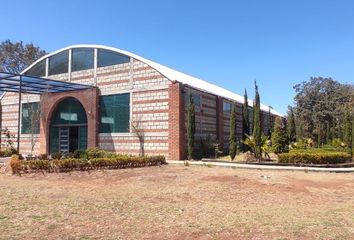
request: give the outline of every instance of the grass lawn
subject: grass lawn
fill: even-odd
[[[316,173],[281,171],[270,171],[212,168],[197,166],[170,166],[134,169],[44,174],[28,174],[21,177],[0,173],[0,239],[218,239],[354,239],[354,174]],[[271,178],[262,178],[262,174]]]

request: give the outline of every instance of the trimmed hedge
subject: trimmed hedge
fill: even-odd
[[[311,164],[333,164],[349,162],[351,161],[351,155],[343,152],[305,152],[296,151],[294,152],[279,154],[278,157],[280,163],[290,163]]]
[[[86,171],[84,170],[105,169],[116,169],[131,168],[151,166],[156,166],[166,164],[165,157],[163,156],[146,156],[142,157],[134,156],[121,156],[113,158],[96,158],[88,160],[84,159],[78,159],[72,158],[56,160],[19,160],[18,155],[13,155],[10,162],[10,165],[14,174],[19,173],[17,174],[40,171],[53,172],[67,172],[75,170],[79,170]]]
[[[331,152],[329,153],[337,152],[335,153],[342,152],[347,152],[347,149],[345,148],[332,148],[328,147],[324,148],[324,147],[322,148],[316,148],[298,149],[291,149],[290,152],[294,152],[301,153],[305,152],[308,153],[326,153]]]

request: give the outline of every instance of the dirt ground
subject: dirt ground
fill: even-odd
[[[170,166],[134,169],[63,173],[57,174],[32,174],[20,176],[14,176],[9,173],[0,173],[0,239],[204,239],[354,239],[354,174],[324,173],[307,173],[303,172],[247,170],[197,166]]]

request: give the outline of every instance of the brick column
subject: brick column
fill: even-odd
[[[49,141],[50,123],[52,115],[56,108],[59,103],[63,100],[67,98],[72,97],[76,99],[81,103],[85,110],[87,118],[88,140],[87,138],[88,147],[96,147],[98,142],[97,140],[98,128],[98,118],[97,120],[98,112],[98,88],[92,88],[90,89],[82,90],[59,93],[46,93],[41,96],[41,108],[40,131],[40,153],[47,154],[49,153]]]
[[[185,119],[184,104],[184,100],[182,92],[183,88],[182,84],[178,82],[175,82],[169,85],[169,114],[168,119],[169,117],[168,123],[169,127],[168,132],[168,139],[169,159],[174,160],[181,160],[186,158],[185,131]]]
[[[217,99],[216,106],[218,107],[216,108],[217,114],[217,138],[220,145],[220,149],[223,149],[224,141],[224,124],[223,107],[223,98],[218,96]]]

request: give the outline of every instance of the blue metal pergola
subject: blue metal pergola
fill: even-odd
[[[19,93],[19,99],[18,122],[17,144],[18,143],[17,149],[19,152],[20,140],[20,127],[21,97],[22,93],[33,94],[41,95],[45,93],[56,93],[72,91],[83,90],[92,88],[95,86],[88,85],[69,82],[58,81],[45,78],[27,75],[5,72],[0,72],[0,96],[2,91],[5,92],[14,92]]]

